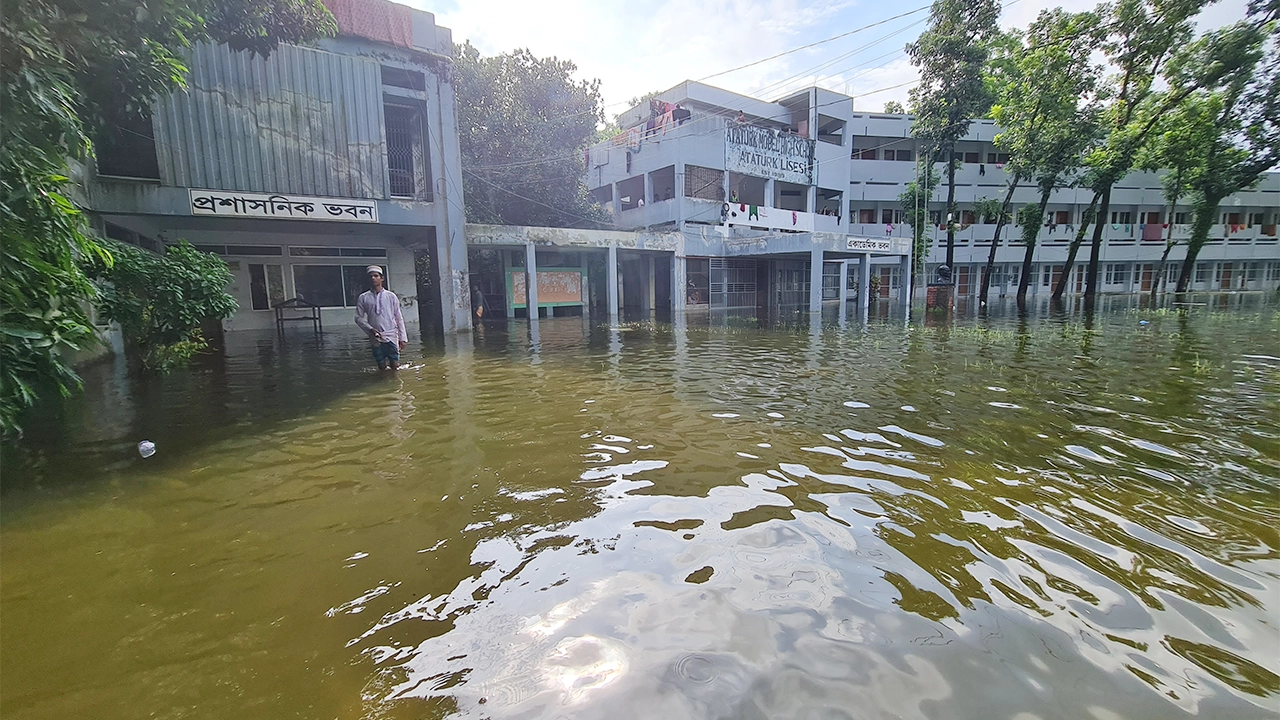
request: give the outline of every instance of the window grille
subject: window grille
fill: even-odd
[[[387,144],[387,156],[390,184],[390,194],[394,197],[416,197],[415,146],[420,139],[416,111],[412,108],[388,104],[385,109]]]

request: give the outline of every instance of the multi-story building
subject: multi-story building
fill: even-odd
[[[813,270],[806,257],[794,255],[812,239],[834,234],[847,238],[850,250],[865,248],[854,240],[906,242],[912,235],[898,197],[917,173],[919,146],[911,134],[912,116],[854,111],[852,97],[814,87],[770,103],[694,82],[686,82],[621,115],[622,134],[590,149],[587,159],[588,186],[595,200],[611,209],[615,226],[624,229],[671,229],[699,241],[685,258],[690,304],[735,305],[766,282],[776,299],[792,291],[804,295]],[[1170,232],[1179,243],[1170,254],[1166,274],[1176,280],[1190,232],[1190,207],[1177,205],[1170,216],[1157,173],[1135,171],[1116,184],[1104,226],[1100,284],[1103,292],[1148,291]],[[1268,173],[1256,187],[1228,198],[1195,267],[1192,290],[1260,290],[1280,287],[1280,246],[1275,229],[1280,208],[1280,173]],[[975,202],[988,198],[1003,200],[1007,187],[1006,154],[992,142],[998,131],[992,120],[977,120],[956,148],[958,211],[954,269],[959,297],[974,295],[993,240],[994,218],[976,216]],[[1052,193],[1031,268],[1033,292],[1048,293],[1059,274],[1091,193],[1085,188],[1062,187]],[[1015,292],[1025,250],[1018,226],[1006,224],[996,258],[992,296]],[[929,272],[945,260],[944,185],[931,205]],[[881,296],[897,295],[906,266],[896,258],[871,259]],[[823,299],[834,299],[841,282],[839,264],[851,255],[837,251],[824,254]],[[1087,244],[1067,288],[1082,293]],[[1014,206],[1038,202],[1038,189],[1026,186],[1015,191]],[[743,258],[735,249],[754,243],[755,257]]]
[[[186,87],[155,102],[148,122],[107,134],[99,144],[96,165],[86,169],[82,200],[105,235],[153,248],[182,239],[225,258],[235,277],[231,290],[241,309],[225,323],[228,329],[274,327],[276,304],[294,297],[320,306],[325,323],[350,324],[357,295],[367,288],[366,265],[384,265],[389,287],[401,297],[406,322],[426,321],[447,330],[470,327],[465,222],[451,70],[452,34],[435,24],[433,15],[383,0],[327,0],[340,28],[339,36],[308,47],[284,45],[265,59],[217,45],[200,45],[191,50]]]

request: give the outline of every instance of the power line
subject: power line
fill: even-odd
[[[930,9],[931,5],[926,5],[910,11],[821,40],[784,51],[774,55],[706,76],[697,81],[700,82],[731,73],[807,49],[855,34],[871,28],[886,24],[894,20],[909,16],[922,11]]]

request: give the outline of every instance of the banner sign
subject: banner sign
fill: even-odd
[[[378,223],[377,201],[345,198],[324,198],[190,189],[189,194],[192,215],[255,218]]]
[[[859,238],[849,237],[846,243],[848,250],[852,251],[899,255],[909,255],[911,251],[911,239],[890,237],[884,238]]]
[[[804,185],[812,185],[814,150],[814,140],[772,129],[743,124],[730,123],[726,128],[725,150],[726,156],[726,167],[728,171]]]
[[[728,202],[725,207],[725,223],[729,225],[810,232],[814,231],[814,214],[770,207]]]

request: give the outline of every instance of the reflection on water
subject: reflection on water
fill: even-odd
[[[409,370],[376,374],[355,335],[234,336],[229,358],[158,381],[132,385],[110,366],[95,367],[87,394],[5,451],[0,577],[5,718],[120,717],[430,717],[1055,718],[1276,717],[1280,695],[1280,498],[1280,318],[1273,306],[1247,298],[1242,307],[1153,312],[1115,308],[1087,325],[1075,314],[904,324],[899,320],[757,328],[750,322],[592,328],[576,317],[541,322],[533,339],[526,325],[488,326],[444,349],[408,352]],[[144,462],[133,447],[146,436],[160,452]]]

